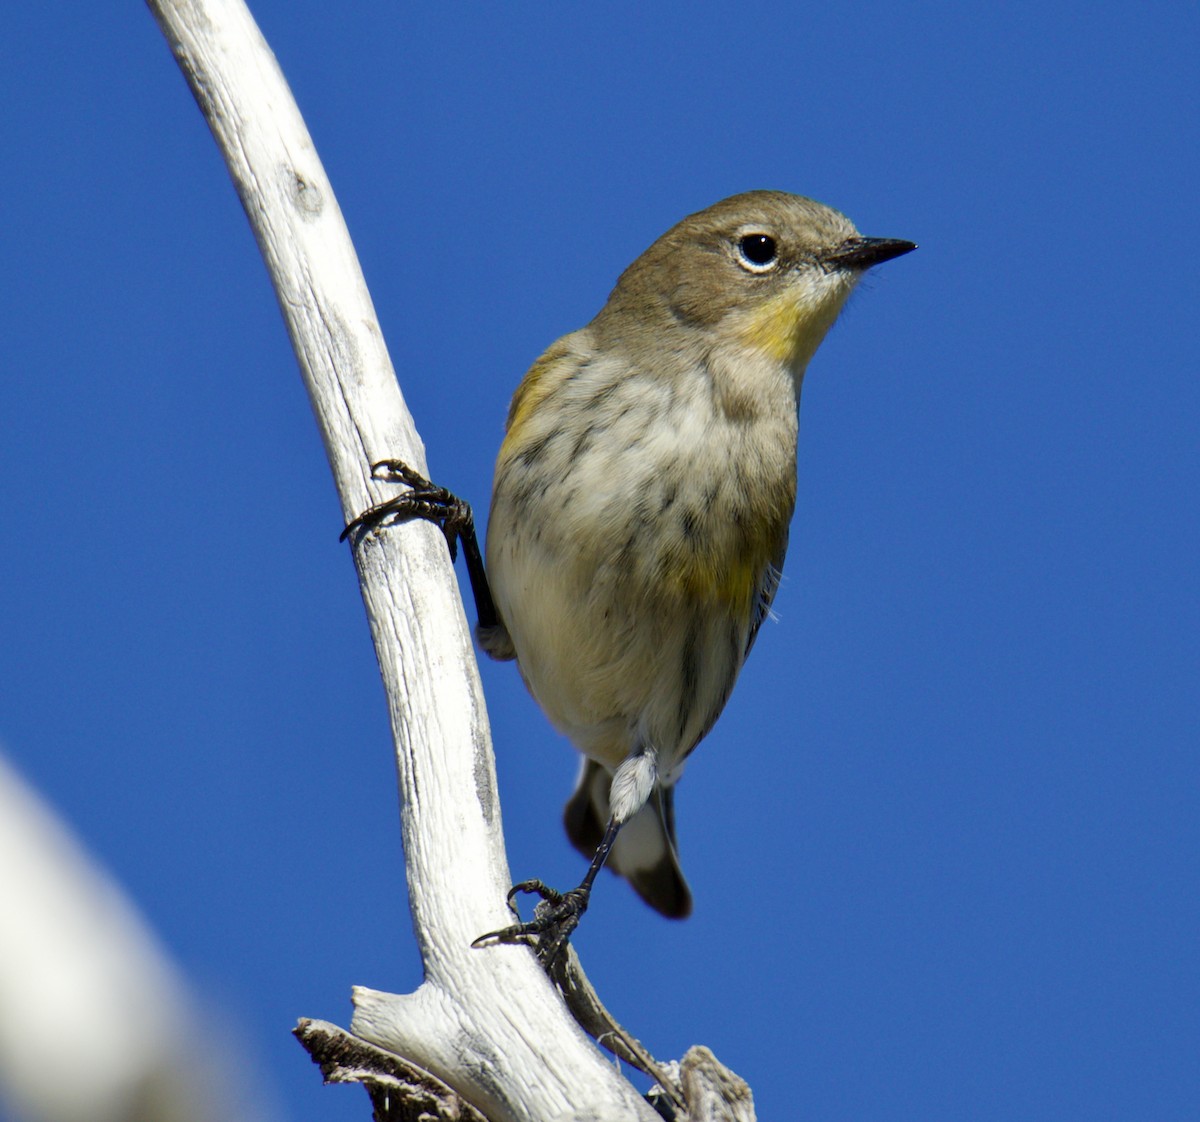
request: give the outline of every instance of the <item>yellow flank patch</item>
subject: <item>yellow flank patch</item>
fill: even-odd
[[[767,570],[781,552],[781,540],[786,527],[786,516],[781,524],[778,518],[768,517],[754,522],[752,535],[739,539],[740,534],[709,542],[708,548],[690,549],[677,556],[666,579],[679,593],[689,599],[709,604],[722,604],[734,617],[749,616]]]
[[[687,562],[679,567],[673,575],[678,588],[688,599],[725,605],[731,615],[748,618],[767,560],[759,561],[748,556],[732,559],[732,563],[711,564],[709,559],[693,555]]]
[[[804,300],[804,294],[793,291],[783,292],[756,309],[747,317],[738,334],[742,341],[788,366],[805,365],[815,352],[841,309],[846,293],[826,294],[822,300]]]
[[[555,379],[546,375],[552,367],[567,354],[568,348],[561,338],[543,353],[533,364],[522,380],[512,398],[506,423],[506,443],[519,438],[519,431],[537,411],[539,406],[553,390]]]

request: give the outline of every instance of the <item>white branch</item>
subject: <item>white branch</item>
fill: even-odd
[[[413,995],[398,996],[357,989],[353,1031],[437,1075],[494,1122],[567,1118],[651,1119],[657,1116],[577,1028],[526,947],[501,945],[472,950],[471,939],[512,922],[503,900],[510,881],[504,851],[489,732],[470,636],[441,534],[429,524],[414,523],[366,538],[356,552],[360,580],[387,694],[396,747],[409,897],[427,979]],[[361,272],[333,192],[278,66],[247,10],[238,0],[149,0],[152,8],[218,142],[267,264],[326,446],[347,520],[384,496],[368,476],[371,462],[395,456],[424,472],[423,449],[401,397]]]

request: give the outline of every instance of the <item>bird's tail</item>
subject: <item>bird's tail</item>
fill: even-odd
[[[673,805],[673,789],[656,786],[647,803],[621,828],[607,863],[608,867],[627,880],[648,905],[668,918],[686,918],[692,911],[692,897],[678,862],[676,851]],[[605,768],[586,757],[575,790],[564,809],[564,823],[569,840],[589,860],[600,844],[609,816],[609,790],[611,776]]]

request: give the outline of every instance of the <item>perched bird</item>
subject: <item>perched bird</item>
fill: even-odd
[[[669,918],[689,915],[693,901],[677,860],[672,793],[688,758],[722,711],[778,587],[796,495],[798,402],[804,369],[866,269],[916,248],[908,241],[861,237],[846,216],[810,199],[774,191],[755,191],[730,197],[677,223],[625,270],[600,312],[588,325],[558,340],[532,365],[513,397],[496,467],[486,545],[486,579],[462,503],[392,461],[387,467],[416,490],[368,512],[353,524],[413,513],[441,520],[451,542],[463,538],[480,616],[478,640],[492,657],[516,660],[523,679],[547,716],[584,756],[577,788],[565,807],[566,832],[593,863],[579,888],[561,895],[535,881],[520,886],[544,896],[533,921],[496,934],[503,938],[539,936],[539,953],[555,955],[586,907],[594,878],[606,861],[652,907]]]

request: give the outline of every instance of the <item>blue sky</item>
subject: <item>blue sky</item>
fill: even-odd
[[[614,878],[605,877],[576,943],[611,1009],[663,1058],[704,1042],[752,1084],[762,1119],[1184,1119],[1200,1110],[1200,930],[1198,452],[1195,8],[1185,5],[632,5],[346,5],[259,0],[253,8],[295,91],[341,203],[435,476],[484,508],[505,408],[521,373],[549,342],[593,316],[622,267],[681,216],[737,191],[766,186],[811,195],[847,212],[864,233],[914,239],[922,247],[865,282],[809,369],[802,408],[798,508],[782,591],[725,715],[693,760],[677,798],[682,855],[697,901],[686,924],[659,920]],[[0,51],[4,287],[0,392],[0,741],[134,895],[201,995],[234,1017],[288,1119],[365,1119],[362,1092],[324,1087],[288,1029],[302,1015],[348,1021],[350,985],[409,991],[421,978],[407,913],[387,718],[334,491],[265,272],[216,149],[147,10],[136,5],[78,6],[58,25],[37,5],[12,10]],[[540,716],[511,666],[484,666],[513,874],[573,884],[582,868],[558,827],[576,759]]]

